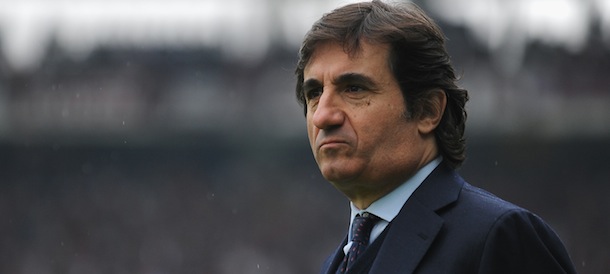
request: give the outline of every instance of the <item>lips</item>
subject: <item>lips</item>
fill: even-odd
[[[320,149],[324,147],[328,147],[332,146],[339,145],[347,144],[347,142],[343,140],[333,139],[329,139],[327,140],[323,140],[318,147],[318,149]]]
[[[348,132],[336,130],[328,131],[330,130],[320,130],[313,133],[315,137],[316,142],[315,143],[315,149],[318,151],[324,149],[330,149],[352,144],[354,143],[355,138]]]

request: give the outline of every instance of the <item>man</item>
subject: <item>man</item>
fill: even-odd
[[[309,138],[314,157],[324,177],[349,198],[351,206],[351,227],[346,238],[324,264],[322,273],[573,273],[574,268],[560,239],[543,220],[529,212],[468,184],[454,171],[465,160],[465,103],[468,99],[467,91],[456,86],[456,79],[446,51],[442,31],[414,4],[394,5],[374,1],[348,5],[325,15],[314,24],[304,39],[297,68],[297,98],[304,107]]]

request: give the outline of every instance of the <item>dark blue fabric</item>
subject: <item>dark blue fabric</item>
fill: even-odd
[[[375,241],[379,248],[375,248],[376,254],[368,254],[374,251],[369,249],[364,255],[371,263],[358,263],[348,273],[473,273],[576,273],[565,247],[554,231],[540,218],[532,213],[465,182],[461,177],[445,164],[440,164],[413,194],[383,234],[385,234],[382,242]],[[325,261],[321,273],[334,273],[344,256],[342,249],[348,239],[344,239],[343,244]]]

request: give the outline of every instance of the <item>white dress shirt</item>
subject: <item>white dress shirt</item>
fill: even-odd
[[[370,244],[381,234],[388,225],[397,215],[411,195],[442,161],[442,157],[438,157],[420,169],[409,179],[394,190],[373,203],[367,209],[358,209],[354,204],[350,202],[351,212],[350,223],[348,235],[348,239],[352,238],[351,226],[356,216],[364,212],[368,212],[377,216],[381,219],[376,223],[371,232],[369,243]],[[346,255],[352,244],[350,240],[343,249]]]

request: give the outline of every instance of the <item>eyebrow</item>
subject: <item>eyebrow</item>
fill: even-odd
[[[377,85],[375,81],[370,77],[362,74],[356,73],[346,73],[341,75],[332,81],[333,84],[338,86],[343,85],[350,84],[354,84],[363,85],[370,89],[376,89]]]
[[[313,79],[308,79],[303,83],[302,87],[302,91],[306,94],[309,90],[322,86],[322,84],[319,80],[315,79],[311,78]]]
[[[377,85],[375,81],[370,77],[362,74],[356,73],[345,73],[336,78],[332,80],[332,84],[337,86],[350,84],[354,84],[363,85],[371,89],[376,89]],[[304,81],[303,86],[302,84],[302,89],[305,93],[309,90],[323,86],[323,84],[317,79],[312,78]]]

